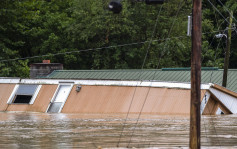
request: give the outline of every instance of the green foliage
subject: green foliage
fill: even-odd
[[[123,11],[119,14],[114,14],[106,9],[110,0],[24,0],[20,1],[8,0],[0,1],[0,15],[1,19],[0,24],[0,76],[10,76],[29,77],[29,64],[37,62],[38,63],[45,59],[50,59],[52,62],[63,63],[65,69],[141,69],[144,62],[144,69],[149,68],[176,67],[190,67],[191,43],[190,37],[186,37],[187,23],[187,16],[191,14],[192,0],[170,0],[162,5],[148,5],[127,0],[123,0]],[[213,39],[218,30],[224,30],[227,24],[219,14],[207,1],[203,1],[203,51],[202,60],[203,66],[216,67],[223,68],[223,54],[224,40]],[[232,68],[236,67],[237,51],[236,39],[233,38],[231,61],[230,65]],[[230,0],[226,1],[222,1],[226,8],[233,11],[235,17],[237,14],[237,7],[236,0]],[[226,18],[229,14],[218,1],[210,0]],[[50,55],[24,60],[8,60],[27,57],[39,56],[42,55]],[[158,23],[156,20],[159,13]],[[131,43],[136,43],[138,44],[128,45]],[[110,48],[99,48],[101,47],[112,47]],[[150,39],[155,40],[150,43]],[[66,53],[64,54],[55,54],[57,53]],[[156,22],[157,25],[154,31]]]

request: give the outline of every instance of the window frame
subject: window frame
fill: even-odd
[[[18,104],[23,105],[30,105],[34,104],[34,102],[40,90],[42,85],[36,84],[16,84],[12,92],[10,97],[9,98],[7,102],[7,104],[20,105]],[[21,85],[37,85],[37,86],[34,93],[32,95],[31,99],[29,103],[14,103],[15,97],[16,99],[16,94],[20,86]]]
[[[69,96],[71,92],[74,85],[74,82],[67,82],[69,83],[65,82],[59,82],[59,83],[55,92],[51,100],[50,99],[50,103],[49,103],[47,108],[45,112],[46,113],[48,113],[48,111],[52,102],[53,104],[57,96],[60,89],[60,86],[63,85],[70,85],[69,91],[68,95],[67,95],[65,100],[62,104],[58,112],[56,113],[61,113],[62,110],[65,104],[66,103]]]

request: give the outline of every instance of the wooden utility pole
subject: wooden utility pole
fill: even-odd
[[[229,63],[230,51],[231,40],[232,24],[232,20],[233,12],[231,11],[229,23],[229,26],[227,30],[228,31],[227,34],[226,48],[225,53],[224,69],[223,76],[223,80],[222,85],[223,87],[227,87],[227,76]]]
[[[201,13],[202,5],[202,1],[200,0],[193,0],[193,9],[192,16],[193,14],[192,21],[192,48],[191,69],[191,96],[190,117],[190,136],[189,147],[192,149],[200,149],[200,100],[200,96],[201,90],[200,92],[201,76],[201,42],[202,44],[201,36],[202,38],[201,18],[202,14]]]

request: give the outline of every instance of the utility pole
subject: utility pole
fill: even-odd
[[[201,76],[201,47],[202,39],[201,41],[202,32],[201,23],[202,25],[201,18],[202,14],[201,13],[202,5],[202,1],[200,0],[193,0],[192,25],[192,47],[191,68],[191,95],[190,116],[190,134],[189,139],[190,137],[189,143],[189,147],[192,149],[200,149],[200,115],[201,117],[200,110],[200,96],[201,90],[200,92]]]
[[[230,14],[229,27],[227,29],[227,39],[226,43],[225,58],[224,65],[223,80],[222,85],[223,87],[227,87],[227,76],[229,63],[230,51],[231,40],[232,24],[232,19],[233,13],[232,10]]]

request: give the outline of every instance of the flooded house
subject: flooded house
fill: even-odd
[[[44,78],[34,79],[6,78],[0,78],[0,111],[42,112],[57,113],[100,113],[104,114],[117,113],[138,113],[164,115],[186,115],[190,114],[190,71],[186,70],[169,70],[165,69],[163,70],[77,70],[56,70],[52,73]],[[201,113],[205,115],[226,114],[232,114],[237,113],[237,95],[233,79],[237,77],[232,77],[233,84],[227,88],[221,87],[218,82],[221,75],[220,70],[204,70],[202,73],[201,96]],[[230,76],[237,76],[236,70],[229,71]]]

